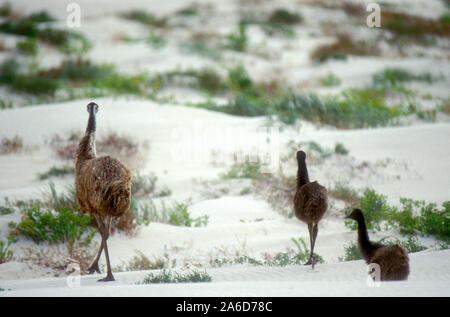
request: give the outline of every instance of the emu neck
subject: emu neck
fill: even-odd
[[[96,119],[93,107],[92,106],[91,112],[90,110],[88,122],[86,130],[86,134],[91,134],[95,133],[96,129]]]
[[[85,135],[80,141],[76,152],[75,159],[75,163],[76,167],[84,161],[87,160],[92,159],[96,157],[95,140],[96,121],[95,114],[91,110],[89,117]]]
[[[309,178],[305,160],[300,160],[298,163],[297,183],[297,188],[299,188],[304,185],[308,183],[309,183]]]
[[[368,261],[373,251],[376,250],[376,246],[374,245],[370,242],[364,218],[360,218],[357,220],[358,224],[358,243],[360,248],[361,254],[366,261]]]

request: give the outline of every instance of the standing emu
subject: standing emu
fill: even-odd
[[[314,247],[318,232],[318,224],[319,222],[326,212],[328,205],[327,192],[326,188],[321,185],[316,181],[310,183],[306,163],[306,154],[302,151],[298,151],[297,154],[298,167],[297,180],[297,189],[294,198],[294,206],[295,216],[300,220],[307,223],[310,237],[310,247],[311,247],[309,259],[305,265],[314,265],[315,258],[314,257]]]
[[[380,278],[382,281],[395,280],[407,280],[409,273],[409,259],[408,254],[404,248],[397,244],[388,246],[378,243],[371,242],[369,239],[363,213],[360,209],[354,209],[351,214],[345,218],[355,220],[358,224],[358,243],[361,254],[367,264],[375,263],[379,265],[380,269]]]
[[[100,273],[98,262],[102,252],[104,249],[107,266],[107,276],[99,281],[115,281],[111,269],[108,251],[107,242],[110,232],[111,223],[113,217],[119,217],[129,211],[131,198],[131,173],[129,169],[116,159],[109,156],[96,158],[95,140],[96,120],[96,114],[98,111],[98,105],[92,102],[87,105],[89,117],[85,134],[78,146],[75,157],[75,188],[78,202],[83,212],[88,212],[96,219],[102,239],[98,252],[88,270],[90,274],[96,272]]]

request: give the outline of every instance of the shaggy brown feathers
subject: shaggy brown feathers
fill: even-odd
[[[362,257],[366,262],[367,264],[374,263],[378,264],[380,267],[380,275],[381,281],[396,280],[407,280],[409,273],[409,259],[408,254],[404,248],[397,244],[396,245],[386,246],[380,243],[375,243],[370,241],[368,235],[363,212],[359,209],[355,209],[350,215],[345,218],[356,220],[358,224],[358,243]]]
[[[313,264],[314,248],[318,232],[318,224],[326,212],[328,205],[327,191],[325,187],[321,185],[316,181],[310,182],[306,164],[306,154],[302,151],[298,151],[297,154],[298,167],[297,180],[297,190],[294,197],[294,208],[295,216],[300,220],[308,224],[308,228],[310,237],[310,244],[311,248],[309,260],[306,264]]]
[[[88,123],[85,135],[80,141],[75,157],[75,188],[78,202],[82,211],[90,213],[96,219],[102,239],[102,242],[98,252],[89,269],[89,273],[100,272],[98,265],[99,257],[104,249],[107,263],[107,277],[100,281],[110,281],[114,280],[110,266],[107,246],[106,241],[109,236],[112,217],[118,217],[129,211],[131,200],[131,180],[132,178],[130,170],[118,160],[109,156],[97,158],[95,147],[96,114],[99,106],[94,103],[89,103],[87,107],[89,115]]]

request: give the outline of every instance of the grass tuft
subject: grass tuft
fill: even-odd
[[[151,273],[145,277],[143,281],[136,283],[139,284],[143,284],[164,283],[190,283],[209,282],[213,281],[211,277],[206,271],[202,272],[195,270],[185,273],[184,274],[163,269],[160,273],[157,274]]]

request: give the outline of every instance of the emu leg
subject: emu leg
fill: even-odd
[[[88,268],[87,270],[89,274],[93,274],[94,272],[101,273],[98,263],[99,259],[104,248],[105,244],[104,234],[102,233],[104,230],[103,224],[100,218],[95,214],[94,213],[94,218],[96,219],[100,233],[102,237],[101,245],[100,246],[96,256],[91,264]]]
[[[313,224],[308,223],[308,227],[310,240],[310,249],[312,250],[313,248]],[[305,264],[306,265],[311,265],[312,263],[312,252],[313,251],[311,251],[309,259]]]
[[[314,267],[315,261],[314,248],[318,232],[318,223],[314,224],[313,232],[313,236],[311,250],[311,254],[310,259],[312,262],[313,267]]]
[[[104,244],[105,255],[107,266],[107,275],[105,278],[98,280],[100,282],[115,281],[114,276],[113,276],[110,264],[109,254],[106,240],[108,239],[111,226],[112,218],[110,215],[108,222],[108,225],[106,229],[106,231],[107,235],[105,235]]]

